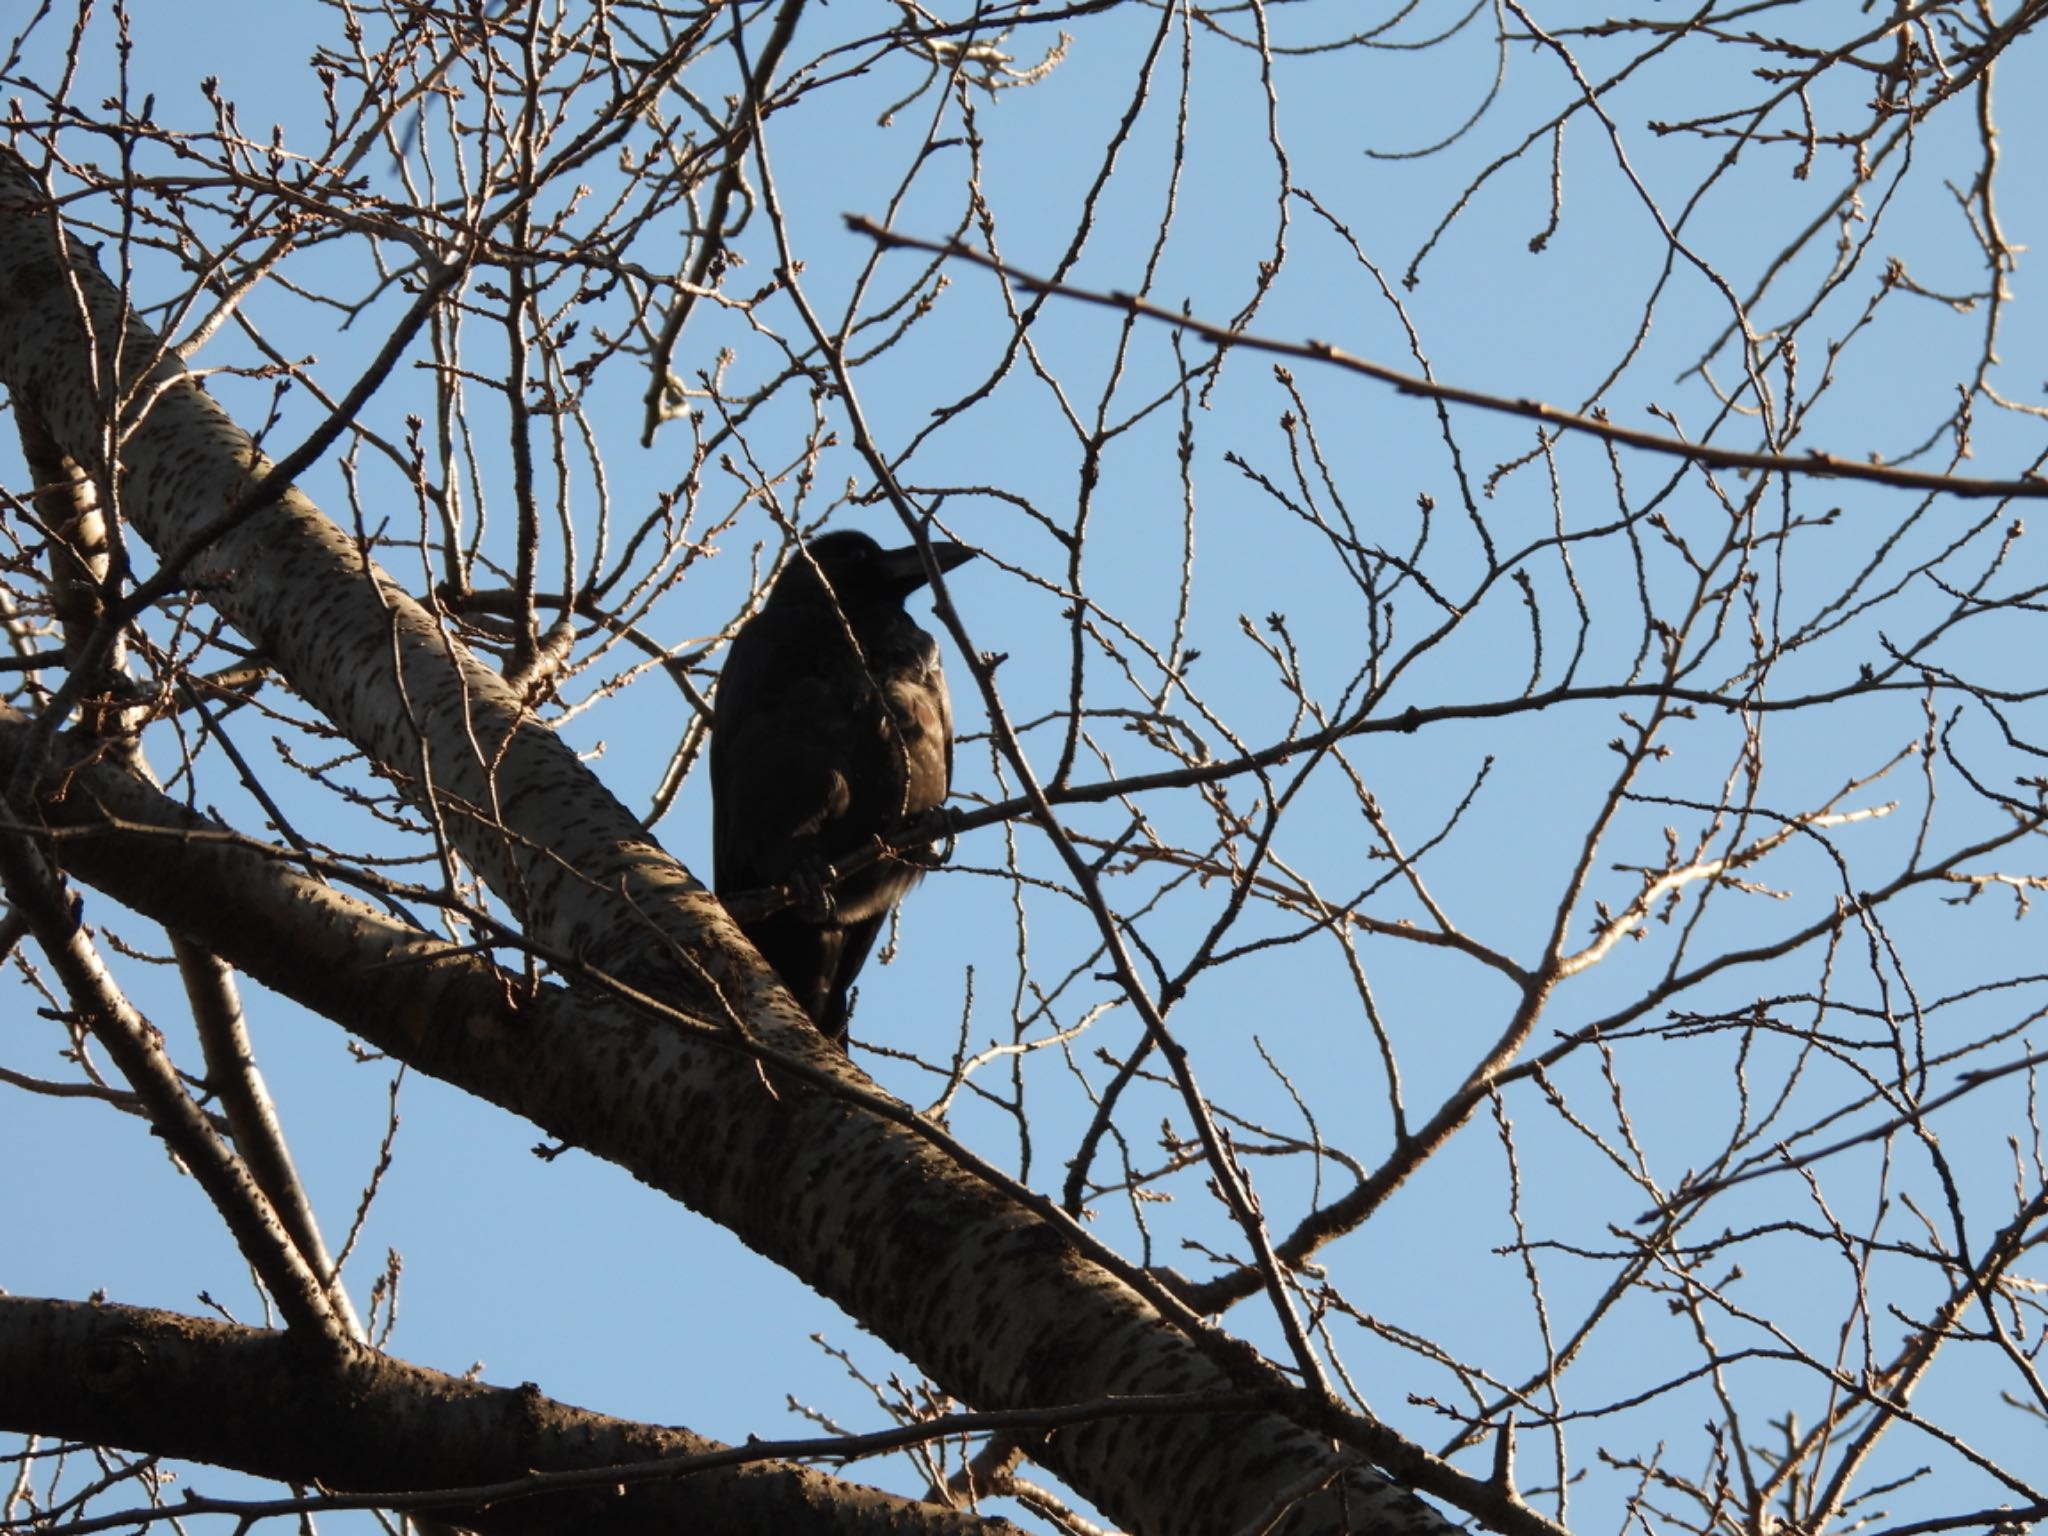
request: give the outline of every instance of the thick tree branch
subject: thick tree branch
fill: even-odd
[[[373,1495],[350,1504],[422,1506],[406,1494],[530,1479],[532,1474],[668,1462],[670,1474],[605,1480],[601,1485],[471,1506],[434,1505],[438,1515],[492,1536],[577,1529],[607,1534],[752,1529],[845,1536],[867,1531],[996,1536],[1014,1526],[885,1493],[805,1467],[756,1459],[678,1476],[680,1458],[729,1457],[728,1448],[690,1433],[606,1417],[551,1400],[532,1385],[496,1387],[365,1352],[333,1368],[316,1361],[283,1334],[143,1308],[0,1296],[0,1427],[153,1451],[328,1490]]]

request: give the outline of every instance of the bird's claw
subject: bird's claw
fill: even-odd
[[[812,861],[792,871],[789,884],[794,906],[806,920],[822,926],[829,926],[836,920],[837,906],[832,890],[839,876],[833,866],[822,861]]]

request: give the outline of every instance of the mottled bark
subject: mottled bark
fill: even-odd
[[[810,1028],[714,899],[642,833],[635,819],[520,702],[295,489],[218,527],[265,472],[246,437],[127,314],[88,254],[60,256],[51,215],[17,164],[0,159],[0,377],[81,463],[95,464],[111,407],[87,385],[95,355],[101,377],[131,379],[117,418],[124,514],[166,556],[210,535],[189,572],[208,600],[273,660],[286,681],[433,811],[452,842],[518,914],[534,942],[704,1022],[694,1027],[559,993],[446,1017],[411,1001],[380,1043],[408,1062],[526,1116],[701,1211],[841,1305],[962,1401],[980,1409],[1038,1407],[1125,1394],[1287,1388],[1283,1378],[1195,1320],[1165,1318],[1077,1228],[1042,1216],[897,1119],[817,1085],[837,1081],[874,1095],[872,1086]],[[1077,1489],[1137,1533],[1236,1532],[1272,1512],[1287,1491],[1320,1486],[1278,1531],[1445,1530],[1433,1509],[1333,1452],[1328,1440],[1276,1413],[1120,1418],[1058,1432],[1038,1454]],[[807,1068],[805,1079],[764,1071],[732,1042],[738,1028]],[[231,936],[196,934],[274,985],[277,966],[236,954]]]
[[[509,1483],[529,1476],[715,1454],[728,1448],[684,1431],[618,1420],[550,1400],[532,1386],[494,1387],[365,1352],[339,1368],[322,1367],[283,1334],[149,1309],[0,1296],[0,1427],[217,1463],[333,1493],[376,1494]],[[611,1480],[575,1490],[436,1509],[437,1515],[491,1536],[581,1530],[623,1533],[701,1530],[765,1530],[835,1536],[866,1532],[930,1536],[1002,1536],[1017,1529],[1008,1522],[925,1505],[788,1463],[763,1461],[671,1477]]]

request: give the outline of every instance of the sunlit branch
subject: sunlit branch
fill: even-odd
[[[1394,387],[1398,392],[1536,420],[1549,427],[1587,435],[1635,449],[1676,457],[1711,468],[1865,481],[1897,488],[1965,497],[2048,498],[2048,477],[2034,475],[2012,480],[1995,480],[1905,469],[1840,457],[1820,450],[1790,455],[1722,448],[1622,426],[1601,416],[1577,413],[1536,400],[1520,399],[1449,385],[1374,363],[1322,341],[1291,342],[1261,337],[1205,322],[1164,306],[1123,293],[1088,289],[1031,276],[961,241],[933,242],[883,227],[860,215],[846,215],[847,228],[884,246],[921,250],[963,260],[997,273],[1018,286],[1157,320],[1227,348],[1241,347],[1273,355],[1326,363]]]

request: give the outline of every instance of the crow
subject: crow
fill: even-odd
[[[792,884],[803,896],[796,904],[741,926],[825,1036],[845,1047],[847,992],[888,914],[924,873],[915,855],[888,854],[835,881],[831,869],[947,798],[953,756],[950,702],[936,643],[904,610],[904,602],[930,575],[916,546],[887,551],[864,533],[840,530],[808,541],[789,556],[762,606],[735,636],[714,697],[710,758],[715,891],[721,896]],[[966,546],[933,540],[928,547],[937,570],[950,571],[974,555]]]

